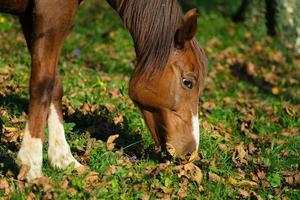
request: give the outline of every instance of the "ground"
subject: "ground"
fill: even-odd
[[[122,27],[120,19],[104,1],[100,3],[93,0],[83,3],[75,21],[73,30],[67,40],[59,62],[59,70],[62,76],[65,94],[63,101],[66,133],[73,154],[81,163],[91,167],[89,172],[76,171],[72,165],[67,170],[52,170],[47,161],[47,140],[44,150],[44,164],[43,171],[45,178],[29,183],[17,179],[18,167],[15,163],[16,155],[22,139],[28,104],[28,86],[30,59],[16,17],[0,14],[0,114],[1,118],[0,135],[0,199],[67,199],[87,199],[91,198],[114,199],[142,199],[171,198],[204,199],[237,199],[241,198],[272,199],[300,199],[300,133],[300,59],[294,56],[288,45],[284,46],[275,38],[266,37],[264,28],[253,25],[234,24],[229,17],[232,7],[206,5],[200,8],[198,31],[197,38],[205,49],[209,58],[209,71],[204,91],[199,101],[201,138],[198,158],[192,157],[193,163],[172,158],[165,153],[156,154],[154,144],[137,108],[128,98],[128,81],[134,65],[135,56],[130,36]]]

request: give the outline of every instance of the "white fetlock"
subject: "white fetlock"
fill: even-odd
[[[18,153],[17,159],[17,163],[21,166],[26,164],[29,168],[29,170],[26,176],[27,181],[29,181],[33,179],[42,177],[42,164],[43,160],[42,153],[42,142],[41,138],[34,138],[30,135],[28,127],[28,125],[26,125],[24,136],[21,147]]]
[[[48,158],[51,166],[57,168],[64,169],[73,162],[75,164],[75,168],[81,167],[82,165],[73,157],[71,153],[70,148],[66,140],[65,135],[64,128],[58,117],[56,110],[53,104],[51,104],[50,109],[50,114],[48,118],[49,137],[49,141]]]

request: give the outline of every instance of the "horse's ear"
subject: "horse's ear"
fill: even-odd
[[[177,48],[183,48],[184,46],[185,41],[190,40],[195,36],[197,29],[197,13],[196,9],[190,9],[183,18],[183,23],[181,27],[177,30],[175,37],[175,43]]]

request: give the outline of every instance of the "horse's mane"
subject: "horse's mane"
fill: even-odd
[[[148,77],[163,70],[167,62],[174,44],[175,34],[182,24],[182,13],[181,8],[177,0],[108,0],[112,6],[116,9],[123,19],[124,24],[131,34],[133,38],[137,57],[137,64],[135,69],[140,75]]]

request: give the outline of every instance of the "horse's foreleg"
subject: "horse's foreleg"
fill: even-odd
[[[24,137],[18,156],[18,162],[24,165],[28,165],[30,168],[26,178],[29,180],[35,178],[42,176],[42,143],[44,135],[44,131],[51,102],[53,90],[56,86],[56,67],[58,58],[65,39],[71,27],[74,16],[77,8],[78,2],[77,0],[69,0],[65,1],[60,1],[59,5],[56,1],[36,1],[34,14],[26,19],[21,17],[20,21],[22,25],[23,30],[31,55],[32,62],[31,66],[30,89],[30,98],[28,119],[24,133]],[[27,20],[30,20],[30,26],[26,26]],[[53,118],[53,113],[51,110],[51,118]]]
[[[69,164],[74,163],[76,168],[82,166],[72,155],[68,144],[66,140],[65,135],[63,124],[62,105],[63,88],[59,74],[57,72],[55,80],[55,83],[52,95],[52,99],[50,107],[50,111],[48,119],[49,137],[49,141],[48,158],[50,163],[52,167],[61,168],[66,168]]]

